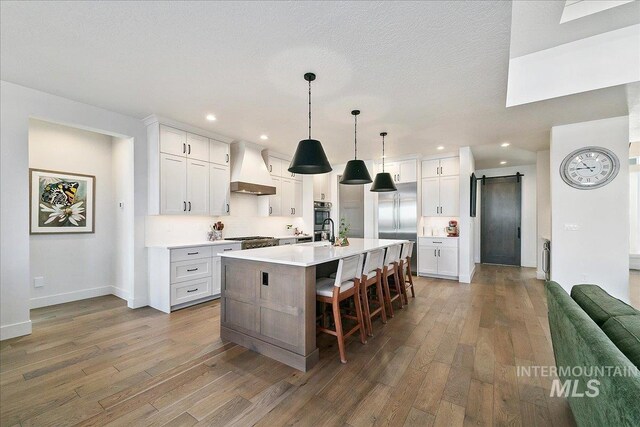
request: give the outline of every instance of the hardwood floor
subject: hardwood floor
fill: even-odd
[[[535,270],[509,267],[479,266],[472,285],[422,278],[415,280],[416,298],[384,326],[378,317],[374,322],[374,334],[365,346],[352,336],[347,345],[348,364],[340,364],[334,337],[318,336],[321,358],[319,364],[306,374],[233,344],[219,341],[219,303],[211,302],[167,315],[150,308],[130,310],[121,299],[109,296],[33,310],[33,334],[0,343],[0,426],[122,425],[149,426],[232,425],[243,426],[314,425],[399,425],[418,426],[487,425],[560,426],[575,425],[565,399],[549,397],[550,379],[517,376],[516,366],[554,364],[549,334],[543,283],[535,279]]]

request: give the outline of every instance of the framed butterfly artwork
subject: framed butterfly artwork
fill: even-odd
[[[73,173],[35,169],[30,169],[30,234],[95,233],[95,176]]]

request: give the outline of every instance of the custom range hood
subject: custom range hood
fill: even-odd
[[[276,194],[276,189],[262,157],[261,153],[264,147],[250,142],[241,141],[231,144],[231,175],[230,192],[260,195],[272,195]]]

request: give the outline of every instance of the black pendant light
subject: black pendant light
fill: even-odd
[[[354,116],[355,121],[354,140],[354,149],[355,151],[354,160],[348,161],[344,170],[340,184],[353,185],[360,185],[373,182],[371,178],[364,161],[357,159],[357,117],[361,112],[358,110],[354,110],[350,113]]]
[[[316,75],[313,73],[306,73],[303,78],[308,82],[309,106],[309,135],[308,139],[302,140],[298,144],[298,146],[288,169],[288,172],[302,174],[324,174],[333,170],[327,158],[320,141],[311,138],[311,81],[315,81]]]
[[[384,171],[385,147],[384,139],[388,132],[383,132],[379,134],[382,136],[383,155],[382,158],[382,172],[378,173],[375,178],[371,187],[370,191],[375,192],[387,192],[398,191],[393,180],[390,173]]]

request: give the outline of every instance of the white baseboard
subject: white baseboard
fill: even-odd
[[[12,338],[31,334],[32,330],[32,323],[29,319],[29,321],[22,322],[6,325],[0,326],[0,340],[4,340]]]
[[[634,254],[629,256],[629,268],[635,270],[640,270],[640,255]]]
[[[129,292],[121,288],[115,286],[111,286],[112,290],[111,293],[116,296],[120,298],[128,301],[129,299]]]
[[[459,278],[459,282],[462,283],[471,283],[472,280],[474,276],[476,269],[476,264],[474,263],[473,267],[469,275],[460,275]]]
[[[544,280],[546,279],[546,275],[543,271],[537,270],[536,273],[536,278],[539,280]]]
[[[144,307],[149,305],[149,302],[147,298],[139,298],[135,299],[128,299],[128,307],[134,309]]]
[[[85,299],[112,294],[113,286],[103,286],[105,287],[100,287],[52,295],[35,298],[30,299],[30,307],[33,309],[80,300]]]

